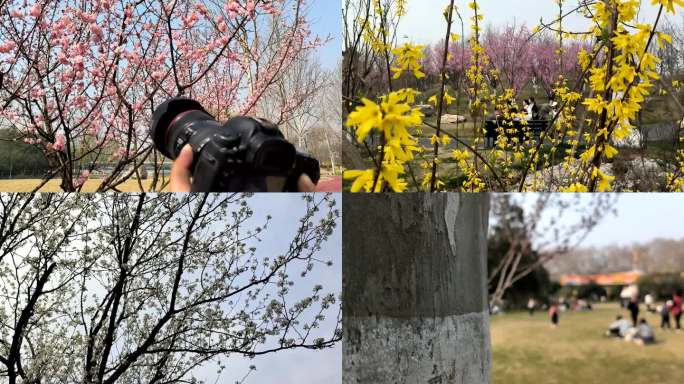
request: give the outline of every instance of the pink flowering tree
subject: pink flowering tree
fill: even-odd
[[[560,47],[558,39],[549,34],[544,34],[536,38],[530,49],[530,53],[532,61],[532,74],[550,98],[552,96],[554,84],[562,74],[567,79],[575,79],[579,74],[578,55],[581,49],[590,50],[590,45],[577,41],[565,41],[562,52],[562,64],[559,60],[558,50]]]
[[[585,45],[576,41],[569,40],[564,43],[563,50],[563,62],[560,64],[558,51],[560,47],[558,39],[549,33],[533,34],[525,25],[519,26],[509,25],[499,29],[490,28],[483,35],[482,44],[490,60],[491,69],[495,70],[498,74],[498,80],[496,86],[503,89],[513,89],[516,94],[532,82],[541,87],[547,96],[551,97],[554,85],[560,75],[570,78],[576,77],[578,65],[577,58],[579,52]],[[447,66],[450,81],[456,83],[462,78],[470,64],[472,53],[469,47],[465,47],[459,42],[450,42]],[[443,40],[425,49],[425,57],[421,63],[427,75],[439,76],[441,63],[440,59],[443,54],[444,43]]]
[[[183,95],[197,99],[220,120],[232,115],[258,113],[263,98],[297,59],[320,45],[320,40],[311,36],[305,15],[305,0],[231,0],[223,1],[97,0],[86,2],[71,0],[9,0],[0,7],[0,70],[3,79],[0,89],[0,127],[14,129],[24,142],[38,146],[49,160],[51,171],[44,177],[43,184],[53,177],[61,178],[61,188],[66,191],[79,191],[88,179],[98,174],[98,191],[114,190],[129,179],[138,180],[139,189],[159,190],[164,187],[162,167],[165,160],[155,151],[148,134],[149,119],[154,108],[168,97]],[[295,91],[281,108],[290,108],[308,94]],[[141,180],[150,166],[152,171],[151,181],[145,186]],[[287,110],[273,112],[276,121],[291,113]]]
[[[450,83],[458,83],[461,78],[465,75],[465,72],[469,65],[471,59],[472,53],[469,47],[461,44],[461,42],[452,42],[449,43],[449,54],[447,58],[447,69],[449,76]],[[444,39],[441,39],[440,41],[431,46],[426,47],[424,51],[424,57],[421,63],[424,72],[432,77],[438,77],[441,70],[441,62],[444,50]]]
[[[500,30],[489,29],[484,36],[483,45],[494,69],[497,71],[503,87],[507,89],[512,89],[517,93],[532,80],[533,69],[532,71],[534,59],[531,54],[533,43],[530,38],[530,31],[524,26],[509,25]]]

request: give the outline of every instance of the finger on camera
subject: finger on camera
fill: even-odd
[[[307,174],[302,174],[299,179],[298,182],[298,188],[299,192],[314,192],[316,188],[316,186]]]

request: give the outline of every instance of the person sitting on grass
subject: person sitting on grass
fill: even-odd
[[[645,345],[650,344],[655,344],[655,337],[653,329],[648,324],[645,318],[642,318],[639,323],[637,328],[637,332],[635,338],[635,342]]]
[[[615,321],[611,323],[607,332],[606,331],[606,335],[614,337],[621,338],[625,336],[630,328],[630,324],[628,320],[624,319],[621,315],[617,315]]]
[[[630,328],[625,336],[624,341],[632,341],[640,345],[647,345],[656,343],[655,342],[654,330],[650,327],[646,321],[643,317],[639,322],[637,327]]]

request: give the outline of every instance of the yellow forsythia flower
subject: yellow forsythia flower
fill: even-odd
[[[362,98],[363,106],[357,107],[355,111],[349,114],[346,124],[347,126],[356,128],[356,134],[358,142],[362,143],[374,127],[379,129],[382,125],[382,115],[380,107],[374,102],[368,99]]]
[[[363,190],[370,193],[374,179],[374,170],[367,170],[363,171],[359,170],[355,170],[351,171],[344,171],[344,179],[348,180],[353,179],[354,181],[351,188],[351,192],[354,193],[361,192],[359,191]]]
[[[560,192],[571,193],[584,193],[588,192],[588,188],[584,185],[580,183],[575,183],[570,186],[566,188],[562,188]]]
[[[425,77],[425,74],[421,70],[421,66],[420,62],[424,57],[423,49],[426,47],[422,45],[415,45],[407,43],[401,47],[392,50],[392,53],[397,56],[396,62],[397,60],[398,67],[390,68],[394,74],[394,79],[399,79],[404,71],[413,72],[414,76],[419,79]]]

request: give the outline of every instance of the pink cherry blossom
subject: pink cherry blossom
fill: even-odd
[[[69,62],[67,57],[64,51],[60,51],[58,54],[58,59],[61,64],[68,64]]]
[[[52,145],[52,149],[55,151],[60,151],[64,150],[66,142],[66,138],[64,134],[60,132],[55,137],[55,141]]]
[[[29,14],[29,16],[36,18],[40,17],[41,13],[41,6],[38,2],[31,7]]]
[[[101,28],[97,25],[95,24],[91,24],[89,28],[92,35],[93,42],[97,43],[101,41],[103,37],[103,32]]]
[[[245,6],[245,9],[248,14],[253,15],[256,9],[255,5],[254,0],[248,0]]]
[[[72,60],[72,64],[76,67],[82,67],[84,62],[84,60],[83,56],[79,55],[75,55]]]
[[[0,44],[0,53],[8,53],[12,51],[13,51],[16,46],[16,43],[13,41],[7,41],[6,43],[2,44]]]
[[[88,170],[83,170],[79,175],[78,179],[74,182],[76,188],[83,186],[89,178],[90,176],[90,171]]]
[[[111,156],[107,170],[118,169],[118,173],[108,174],[100,181],[106,190],[126,176],[132,159],[149,161],[162,156],[149,156],[151,141],[148,133],[151,108],[171,95],[185,94],[195,98],[220,119],[240,113],[256,113],[264,110],[261,106],[291,66],[322,43],[310,33],[307,18],[294,16],[295,10],[306,5],[306,0],[249,1],[225,0],[223,8],[208,7],[203,1],[193,1],[191,7],[175,6],[170,2],[148,2],[149,9],[137,8],[128,0],[93,0],[84,8],[82,0],[7,0],[3,5],[7,16],[23,19],[0,24],[0,68],[5,74],[2,88],[20,95],[0,111],[0,125],[10,123],[17,128],[25,142],[38,146],[53,164],[60,164],[57,152],[71,151],[73,161],[53,170],[69,180],[82,169],[98,171],[97,167]],[[284,104],[268,110],[273,121],[290,114],[293,107],[309,96],[296,89]],[[260,37],[275,35],[273,17],[278,17],[278,39],[264,39]],[[171,37],[166,34],[168,17],[174,26]],[[241,30],[240,25],[257,26]],[[93,154],[84,160],[82,153]],[[20,102],[29,99],[31,103]]]
[[[81,19],[85,22],[91,24],[95,23],[97,19],[97,15],[93,14],[94,13],[82,12],[81,15]]]
[[[238,1],[234,0],[229,0],[224,7],[226,12],[228,13],[231,19],[235,19],[237,16],[240,10],[240,5]]]
[[[584,44],[570,40],[565,41],[563,55],[563,68],[560,68],[557,51],[560,43],[551,35],[540,35],[530,38],[533,33],[525,26],[509,25],[499,29],[490,29],[482,36],[481,43],[491,61],[489,69],[496,69],[499,73],[499,82],[497,86],[513,89],[516,93],[527,85],[532,83],[542,86],[547,93],[551,92],[554,83],[560,74],[571,75],[577,71],[577,54]],[[472,52],[468,46],[462,46],[460,42],[451,42],[449,48],[449,59],[446,68],[453,74],[452,78],[462,77],[471,64]],[[441,62],[444,46],[443,41],[425,49],[425,57],[422,63],[425,70],[428,74],[437,76],[441,70]]]
[[[217,27],[220,32],[225,32],[227,28],[227,26],[224,20],[219,20],[217,23]]]
[[[153,71],[151,75],[155,80],[159,81],[163,79],[165,75],[163,71]]]
[[[189,15],[184,18],[184,27],[187,28],[191,28],[196,24],[199,19],[199,15],[195,12],[191,12]]]
[[[201,3],[197,3],[196,5],[195,3],[195,8],[196,8],[198,12],[205,16],[209,14],[207,7],[203,4]]]
[[[45,91],[41,88],[33,88],[30,92],[30,96],[33,98],[39,98],[45,96]]]
[[[125,8],[124,14],[126,18],[131,18],[133,14],[133,7],[129,4],[127,4]]]

